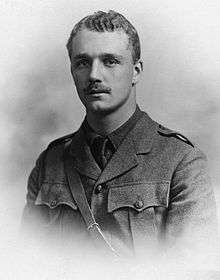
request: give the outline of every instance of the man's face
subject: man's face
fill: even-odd
[[[132,91],[132,83],[134,82],[135,70],[135,66],[133,63],[131,51],[128,40],[128,36],[123,31],[105,32],[95,32],[84,29],[78,32],[72,43],[71,71],[77,90],[79,97],[86,108],[87,112],[100,113],[106,113],[113,112],[116,110],[127,107],[123,105],[135,102],[135,95]]]

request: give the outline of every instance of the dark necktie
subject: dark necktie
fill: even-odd
[[[97,136],[94,140],[91,149],[92,153],[96,161],[102,170],[105,167],[112,154],[112,152],[113,151],[109,150],[110,143],[111,144],[108,138],[100,137],[102,136]]]

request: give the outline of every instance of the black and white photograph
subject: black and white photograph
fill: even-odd
[[[179,1],[170,0],[112,1],[64,1],[3,0],[0,4],[1,41],[0,64],[1,147],[0,158],[1,163],[0,230],[1,243],[0,248],[1,278],[10,280],[31,279],[75,280],[94,279],[150,279],[181,280],[198,279],[205,280],[220,279],[220,140],[219,124],[220,120],[220,2],[216,1],[193,0]]]

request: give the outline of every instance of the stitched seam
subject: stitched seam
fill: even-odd
[[[108,187],[111,188],[120,187],[134,185],[145,185],[145,184],[149,185],[151,184],[160,183],[165,185],[170,184],[170,181],[168,180],[157,180],[153,181],[144,181],[140,182],[136,181],[132,181],[119,184],[111,184],[113,185],[108,184]]]
[[[38,203],[34,205],[45,205],[49,207],[50,209],[54,209],[60,205],[67,205],[73,209],[73,210],[77,210],[77,206],[75,206],[77,205],[73,206],[74,204],[69,203],[64,201],[60,201],[60,202],[56,204],[56,206],[51,207],[50,203],[45,201],[40,201],[42,202],[38,202]]]

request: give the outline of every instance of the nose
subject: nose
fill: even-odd
[[[102,81],[101,76],[101,67],[98,61],[93,61],[91,68],[91,69],[89,77],[90,81],[102,82],[100,81]]]

